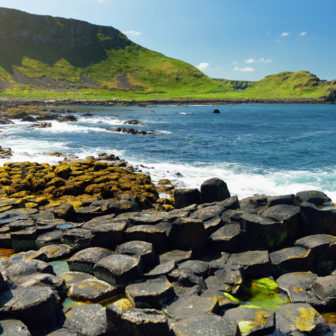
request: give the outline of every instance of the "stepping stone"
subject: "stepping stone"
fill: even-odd
[[[204,222],[212,219],[216,217],[220,217],[223,211],[223,208],[216,206],[210,206],[205,208],[197,210],[190,215],[190,218],[200,220]]]
[[[189,206],[200,204],[200,193],[198,189],[175,189],[174,194],[174,201],[175,199],[174,205],[175,209],[181,209],[185,208]]]
[[[284,195],[267,197],[267,203],[266,207],[269,208],[278,205],[294,205],[294,194],[290,194],[288,195]]]
[[[212,252],[220,252],[233,253],[240,249],[241,241],[240,224],[230,224],[226,225],[215,232],[207,239],[207,243],[209,248]]]
[[[206,315],[194,317],[172,324],[171,329],[174,336],[193,336],[197,335],[208,336],[213,336],[217,335],[226,336],[240,336],[240,332],[237,324],[232,323],[225,317],[221,317],[214,315]]]
[[[58,244],[60,245],[50,245],[40,248],[38,252],[43,253],[44,253],[49,261],[55,260],[64,259],[68,258],[72,253],[73,249],[70,246],[62,244]]]
[[[4,292],[0,294],[0,314],[2,318],[20,319],[28,328],[32,332],[44,330],[57,326],[57,316],[60,306],[60,300],[56,292],[49,288],[45,287],[33,287],[29,288],[20,288]]]
[[[169,246],[168,239],[166,232],[163,228],[156,225],[138,225],[133,227],[129,228],[125,231],[125,238],[127,242],[134,241],[142,241],[147,242],[153,244],[155,251],[160,252],[169,250]]]
[[[175,292],[179,298],[184,297],[188,297],[191,295],[198,295],[206,289],[206,285],[202,277],[197,276],[188,270],[174,270],[175,275],[173,277],[172,274],[173,272],[168,275],[168,278],[172,279]]]
[[[287,292],[290,299],[291,303],[299,303],[310,304],[312,307],[322,309],[324,308],[324,303],[320,300],[319,300],[311,289],[307,288],[303,289],[304,288],[297,287],[290,285]]]
[[[335,304],[336,302],[336,275],[331,275],[325,277],[319,278],[315,281],[312,287],[315,295],[322,301],[325,306],[330,306]]]
[[[169,261],[174,261],[176,265],[177,264],[181,263],[190,259],[191,259],[192,255],[192,251],[173,250],[159,255],[158,257],[161,265],[162,264],[165,263]]]
[[[272,272],[275,277],[279,277],[279,276],[287,273],[296,272],[307,272],[313,270],[313,256],[312,251],[299,247],[293,247],[291,248],[287,248],[271,253],[270,254],[270,258],[272,265]]]
[[[287,230],[290,240],[295,240],[302,237],[302,220],[300,212],[300,207],[296,207],[293,205],[282,204],[278,204],[267,208],[266,210],[262,212],[262,216],[267,217],[275,221],[279,222],[283,222],[286,224]]]
[[[172,285],[165,277],[162,277],[157,279],[151,280],[147,280],[144,282],[133,284],[126,287],[126,296],[131,303],[134,308],[152,308],[161,310],[164,306],[165,307],[177,298]]]
[[[167,307],[166,312],[169,316],[179,321],[192,317],[209,313],[217,313],[219,309],[218,298],[208,298],[200,297],[196,295],[192,295],[192,296],[180,298],[169,306]]]
[[[238,219],[241,224],[242,239],[241,244],[246,249],[254,250],[261,249],[275,249],[284,245],[288,243],[289,237],[287,227],[285,223],[281,222],[274,221],[266,217],[254,214],[245,213]]]
[[[154,225],[158,224],[164,220],[165,220],[166,215],[165,213],[161,213],[159,214],[143,217],[139,217],[131,218],[130,220],[131,224],[136,226],[141,225]]]
[[[187,261],[179,265],[179,270],[188,270],[190,271],[197,276],[203,277],[208,276],[209,270],[209,263],[203,261],[193,260],[189,260],[191,261]]]
[[[204,203],[219,202],[223,201],[231,197],[230,193],[225,182],[222,180],[218,178],[211,178],[213,179],[206,180],[201,186],[201,203],[204,204]]]
[[[331,200],[326,194],[320,191],[316,191],[312,190],[313,191],[305,191],[299,192],[295,195],[296,201],[297,202],[300,204],[300,203],[307,202],[312,203],[316,205],[322,205],[323,203],[330,202]]]
[[[212,254],[204,257],[201,259],[206,261],[209,260],[209,274],[212,275],[218,270],[224,267],[226,267],[225,266],[227,262],[231,255],[224,252],[219,252],[221,253]]]
[[[168,238],[171,249],[188,250],[192,250],[197,253],[201,251],[204,247],[206,238],[204,225],[202,221],[190,219],[177,219],[172,225]]]
[[[73,308],[65,314],[65,320],[61,327],[69,329],[83,336],[105,336],[107,329],[107,321],[105,308],[98,304],[91,304]]]
[[[213,298],[217,298],[219,306],[219,308],[221,312],[222,313],[230,309],[239,307],[239,301],[236,299],[235,301],[231,300],[234,298],[230,295],[226,296],[227,294],[220,291],[210,289],[206,289],[201,295],[201,297],[205,297],[207,298],[211,297]]]
[[[98,302],[114,295],[117,294],[117,289],[106,282],[96,279],[87,279],[76,283],[70,286],[68,293],[68,297],[76,301],[93,302]]]
[[[165,336],[169,336],[170,334],[168,322],[166,316],[162,313],[154,309],[144,309],[130,308],[123,312],[112,304],[106,308],[107,321],[108,327],[108,335],[132,336],[136,335],[147,336],[152,336],[156,335]]]
[[[119,254],[123,254],[132,256],[136,256],[140,258],[145,269],[149,267],[157,264],[156,257],[153,246],[151,243],[142,241],[132,241],[123,244],[117,247],[115,253]]]
[[[2,335],[5,336],[31,336],[31,334],[28,329],[27,326],[20,321],[18,320],[3,320],[1,321],[0,322],[0,330]]]
[[[233,196],[223,201],[217,203],[218,206],[225,209],[226,210],[235,210],[240,208],[240,204],[237,196]]]
[[[35,221],[33,220],[20,220],[18,221],[13,222],[9,224],[8,223],[8,228],[9,226],[11,232],[15,232],[23,230],[27,229],[25,228],[34,227],[35,225]]]
[[[97,247],[106,248],[111,250],[115,250],[117,246],[123,244],[125,241],[125,234],[124,236],[125,231],[128,227],[128,224],[125,222],[121,222],[119,223],[103,224],[95,227],[91,229],[92,237],[90,243],[90,247]]]
[[[67,262],[69,266],[69,270],[75,272],[82,272],[94,275],[93,274],[93,268],[96,263],[100,260],[111,255],[112,251],[102,248],[95,247],[93,248],[88,248],[78,252],[70,258]]]
[[[317,279],[317,275],[313,273],[309,272],[294,272],[292,273],[288,273],[283,275],[279,277],[276,281],[279,286],[279,288],[285,291],[288,291],[289,287],[292,286],[300,288],[305,289],[311,288],[314,283]]]
[[[314,271],[321,275],[327,275],[329,268],[336,264],[336,237],[328,235],[318,234],[320,235],[314,235],[302,238],[296,241],[295,246],[297,246],[312,250],[313,257],[314,263]]]
[[[262,251],[256,250],[258,251],[252,251],[237,253],[231,255],[227,262],[228,265],[236,265],[244,267],[246,277],[250,279],[255,279],[267,277],[271,274],[271,268],[268,251]]]
[[[242,336],[252,335],[257,334],[263,334],[267,335],[272,333],[275,326],[274,316],[274,312],[269,310],[258,309],[252,308],[235,308],[229,310],[225,312],[225,317],[231,322],[238,325]]]
[[[73,285],[77,283],[81,282],[85,280],[95,280],[97,279],[93,276],[89,274],[80,272],[67,272],[60,274],[57,276],[65,280],[66,288],[70,288]]]
[[[108,214],[110,215],[99,216],[85,223],[82,227],[82,228],[87,229],[93,229],[94,227],[98,227],[102,225],[110,224],[115,223],[113,219],[117,216],[114,214]]]
[[[75,246],[79,249],[88,248],[90,243],[91,236],[91,231],[86,229],[80,229],[76,228],[71,230],[67,231],[63,234],[63,243],[68,245]]]
[[[319,234],[325,234],[329,235],[336,236],[336,228],[335,224],[336,220],[336,210],[320,210],[315,207],[313,203],[303,202],[300,207],[303,224],[303,236],[307,236]]]
[[[53,231],[41,234],[36,238],[36,247],[39,249],[46,246],[51,245],[60,245],[62,242],[63,236],[63,232],[59,230],[55,230],[57,231]]]
[[[276,311],[276,330],[284,334],[289,335],[314,335],[325,334],[329,332],[330,328],[328,324],[325,320],[313,307],[308,304],[303,304],[297,303],[295,304],[287,304]]]
[[[13,247],[16,253],[24,251],[27,251],[36,249],[36,243],[35,243],[37,236],[37,231],[36,229],[32,227],[33,228],[28,228],[24,230],[13,232],[10,234]]]
[[[207,237],[208,237],[212,234],[218,230],[222,227],[223,227],[225,223],[221,217],[218,216],[204,222],[205,232]]]
[[[175,267],[175,262],[173,261],[169,261],[164,263],[163,263],[156,266],[146,271],[148,272],[143,275],[147,278],[156,278],[163,275],[168,275]]]
[[[19,261],[28,260],[32,260],[34,259],[43,261],[47,261],[47,256],[44,252],[38,251],[26,251],[28,252],[23,252],[17,253],[9,258],[6,262],[13,263]]]
[[[93,271],[95,276],[99,279],[107,282],[113,286],[117,287],[120,290],[124,288],[128,285],[138,280],[140,276],[142,270],[142,266],[140,258],[125,255],[115,254],[100,260],[94,267]]]

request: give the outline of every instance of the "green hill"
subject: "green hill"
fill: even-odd
[[[254,81],[240,81],[223,79],[212,78],[216,81],[225,86],[231,87],[236,90],[243,90],[249,87],[251,87],[256,83],[258,82]]]
[[[189,92],[220,91],[222,86],[191,65],[179,60],[173,59],[135,44],[119,31],[111,27],[99,26],[76,20],[44,16],[34,15],[12,9],[0,8],[0,90],[5,91],[9,94],[34,92],[38,91],[73,92],[99,90],[115,90],[119,89],[151,92],[155,91],[164,92],[178,91]]]

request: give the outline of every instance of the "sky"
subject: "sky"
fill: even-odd
[[[197,67],[210,77],[240,80],[259,80],[268,75],[286,71],[296,71],[305,70],[317,75],[320,79],[331,80],[336,78],[335,56],[336,52],[335,20],[336,0],[206,0],[51,0],[0,0],[0,7],[12,8],[36,14],[50,15],[87,21],[94,24],[111,26],[125,33],[133,41],[149,49],[162,53],[167,56],[185,61]]]

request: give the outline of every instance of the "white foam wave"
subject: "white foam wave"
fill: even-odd
[[[158,134],[172,134],[172,132],[168,131],[162,131],[156,130],[153,132],[156,132]]]

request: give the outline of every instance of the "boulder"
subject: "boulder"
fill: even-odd
[[[38,253],[43,253],[47,256],[47,260],[50,261],[64,259],[68,258],[71,254],[73,250],[69,245],[60,244],[58,245],[51,245],[45,246],[39,249]]]
[[[225,312],[225,316],[230,322],[234,324],[238,324],[241,334],[245,336],[249,335],[262,334],[271,334],[275,326],[274,316],[274,312],[269,310],[260,309],[252,308],[246,308],[243,307],[231,309]]]
[[[240,224],[230,224],[226,225],[215,232],[211,234],[211,235],[207,240],[207,244],[211,252],[220,252],[233,253],[239,250],[241,246]]]
[[[61,122],[75,122],[79,120],[74,116],[70,115],[66,115],[64,116],[59,118],[58,121]]]
[[[323,203],[330,202],[331,200],[326,194],[320,191],[317,191],[314,190],[310,191],[306,191],[298,192],[295,196],[295,201],[299,204],[306,202],[312,203],[316,205],[322,205]]]
[[[168,277],[172,281],[174,288],[175,292],[179,298],[184,297],[188,297],[192,295],[197,295],[201,294],[205,289],[206,291],[206,286],[204,281],[202,277],[197,276],[188,270],[175,270],[169,274]]]
[[[36,122],[37,120],[35,117],[31,116],[27,116],[20,121],[25,122]]]
[[[204,182],[201,186],[201,203],[221,202],[231,197],[230,193],[225,182],[224,181],[217,178],[213,178]]]
[[[312,287],[315,295],[322,301],[324,306],[330,306],[335,305],[336,301],[336,275],[329,275],[331,276],[322,277],[317,279],[314,283]]]
[[[73,285],[82,282],[86,280],[97,280],[95,277],[86,273],[78,272],[64,272],[66,273],[59,274],[59,277],[65,280],[66,287],[68,289]]]
[[[294,194],[288,194],[290,195],[273,196],[267,197],[267,202],[266,206],[267,208],[272,207],[278,205],[294,205]]]
[[[198,189],[175,189],[174,194],[174,205],[175,209],[181,209],[189,206],[195,204],[200,204],[200,193]]]
[[[34,227],[31,227],[21,231],[13,232],[10,234],[12,243],[12,245],[16,253],[23,251],[27,251],[36,249],[36,245],[37,231]]]
[[[296,303],[298,304],[287,304],[276,311],[276,327],[277,331],[287,335],[315,335],[324,334],[330,331],[330,328],[328,324],[320,314],[312,307],[308,304]]]
[[[287,292],[289,287],[292,286],[299,288],[306,289],[311,288],[313,284],[317,279],[317,275],[313,273],[309,272],[295,272],[291,273],[288,273],[283,275],[279,277],[276,281],[279,286],[280,289]]]
[[[221,112],[220,111],[219,109],[214,109],[213,113],[217,114]]]
[[[188,270],[190,271],[197,276],[203,277],[207,277],[209,272],[209,265],[207,262],[196,260],[192,260],[181,263],[179,266],[179,270]]]
[[[93,270],[94,274],[97,278],[107,282],[113,286],[117,287],[119,290],[124,289],[128,285],[138,280],[142,271],[142,264],[140,258],[124,255],[119,254],[115,254],[100,260],[95,266]]]
[[[122,123],[125,125],[140,125],[145,126],[145,124],[137,120],[129,120]]]
[[[20,321],[18,320],[3,320],[1,321],[0,322],[0,331],[1,335],[6,336],[31,336],[31,334],[28,329],[27,326]]]
[[[250,279],[255,279],[267,277],[271,274],[271,266],[268,251],[260,251],[249,251],[240,253],[236,253],[231,255],[227,262],[228,265],[237,265],[243,267],[245,272],[246,277]]]

